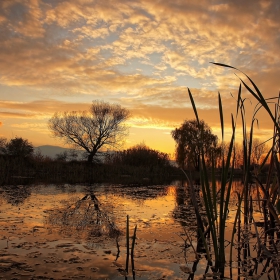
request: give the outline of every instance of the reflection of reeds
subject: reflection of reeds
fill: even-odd
[[[132,242],[131,251],[130,248],[129,241],[130,237],[129,228],[129,215],[127,215],[126,226],[126,266],[125,270],[127,275],[129,272],[129,255],[131,258],[131,267],[133,278],[134,280],[135,276],[134,261],[134,252],[136,237],[137,225],[135,226],[132,238]]]
[[[265,215],[265,220],[269,220],[270,228],[274,228],[277,224],[279,232],[280,223],[275,208],[279,203],[279,197],[280,167],[277,155],[279,151],[279,128],[278,119],[279,97],[276,106],[275,114],[272,113],[269,106],[273,99],[266,100],[252,80],[246,74],[244,75],[250,80],[251,88],[241,79],[236,106],[235,116],[231,115],[232,125],[232,134],[227,153],[223,153],[221,172],[221,179],[220,188],[217,192],[217,180],[214,168],[214,159],[212,159],[211,173],[207,167],[203,146],[203,127],[201,130],[201,138],[199,142],[200,166],[200,181],[203,198],[207,216],[209,229],[211,234],[215,258],[215,270],[220,272],[223,276],[226,259],[225,254],[225,233],[227,216],[229,211],[229,206],[231,190],[233,182],[235,151],[235,133],[237,125],[237,118],[241,115],[241,124],[243,135],[243,189],[241,193],[238,193],[238,204],[231,241],[230,258],[230,262],[232,259],[232,248],[236,231],[236,224],[238,227],[239,239],[240,237],[240,229],[241,207],[243,204],[243,222],[246,229],[248,229],[248,223],[253,221],[254,226],[259,248],[266,248],[265,244],[261,242],[253,216],[254,210],[252,200],[250,197],[251,186],[253,182],[257,183],[264,195],[264,200],[270,215]],[[251,172],[252,143],[254,131],[254,124],[258,122],[256,115],[261,108],[265,109],[275,126],[274,141],[272,151],[270,170],[267,180],[266,186],[263,186],[260,179],[255,176]],[[247,131],[245,101],[242,97],[242,84],[248,90],[258,103],[255,108],[251,121],[249,133]],[[196,212],[199,232],[207,253],[208,261],[212,260],[205,237],[205,232],[201,220],[200,214]],[[224,142],[224,117],[222,101],[219,93],[218,99],[222,138],[222,142]],[[194,113],[199,127],[200,127],[200,121],[194,100],[190,90],[188,90]],[[277,176],[277,185],[269,185],[272,179],[273,169]],[[244,249],[244,259],[250,255],[250,249],[245,242],[246,251]],[[238,69],[224,64],[213,63],[220,66],[227,67],[240,71]],[[189,184],[191,190],[193,187],[192,182],[189,178]],[[194,199],[192,199],[195,209],[197,208]],[[268,154],[264,162],[260,167],[262,167],[268,158]],[[216,198],[219,192],[219,200]]]
[[[129,217],[127,214],[126,230],[126,248],[127,252],[126,263],[126,270],[128,274],[129,258]]]
[[[118,236],[116,239],[117,251],[118,249],[117,254],[114,264],[117,266],[119,266],[118,270],[120,273],[121,274],[125,276],[125,279],[127,279],[127,275],[129,274],[129,258],[131,258],[131,270],[133,278],[134,280],[135,278],[134,258],[134,253],[136,238],[137,225],[135,226],[132,238],[132,244],[130,249],[130,238],[129,219],[129,215],[127,215],[126,220],[126,233],[125,237],[126,241],[126,260],[125,269],[121,269],[122,265],[117,264],[116,262],[120,255],[120,247],[118,241]]]

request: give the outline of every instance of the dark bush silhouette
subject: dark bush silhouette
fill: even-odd
[[[168,166],[170,165],[170,161],[169,156],[168,154],[151,149],[144,144],[140,144],[128,149],[123,151],[117,152],[107,158],[107,163],[116,164],[135,166],[137,167],[144,166],[162,166],[160,167]]]
[[[9,141],[2,139],[1,144],[1,153],[4,154],[12,156],[21,157],[27,157],[32,156],[34,149],[33,144],[27,141],[29,140],[19,137],[15,137]]]

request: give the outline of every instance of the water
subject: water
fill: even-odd
[[[99,184],[90,186],[80,185],[52,185],[8,186],[0,188],[0,279],[199,279],[206,275],[204,279],[215,279],[215,276],[207,266],[206,256],[201,252],[199,262],[196,262],[194,249],[197,244],[195,218],[186,187],[179,182],[165,186],[130,187],[117,185]],[[129,216],[130,230],[131,237],[137,224],[136,242],[133,262],[129,258],[128,273],[126,271],[127,262],[126,240],[125,236],[127,215]],[[251,278],[243,271],[236,259],[233,265],[226,268],[226,277],[234,279],[267,279],[267,273],[260,275],[259,271],[263,266],[257,269],[258,278]],[[249,262],[255,257],[256,253],[252,250]],[[233,220],[232,213],[229,213],[229,221]],[[252,237],[251,244],[255,244],[256,240]]]

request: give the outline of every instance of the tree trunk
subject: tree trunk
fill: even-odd
[[[87,158],[88,163],[92,163],[94,155],[94,153],[90,153],[88,156],[88,160]]]
[[[200,170],[200,158],[199,154],[196,156],[195,169],[198,173]]]

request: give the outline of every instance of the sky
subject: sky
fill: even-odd
[[[230,114],[235,112],[235,102],[240,82],[239,78],[245,78],[240,72],[214,65],[209,62],[217,62],[231,65],[243,71],[252,78],[266,98],[277,97],[280,89],[280,0],[233,0],[229,1],[215,0],[164,0],[0,0],[0,137],[12,138],[21,137],[29,140],[34,146],[45,145],[64,146],[61,141],[52,137],[47,124],[54,112],[88,110],[93,100],[117,103],[131,111],[131,117],[128,122],[130,130],[125,149],[144,142],[148,147],[174,155],[175,143],[171,136],[171,131],[179,127],[185,120],[193,119],[194,115],[188,93],[188,87],[193,95],[200,117],[211,127],[213,132],[221,139],[220,121],[218,107],[218,91],[222,98],[226,129],[226,140],[231,134]],[[272,136],[272,127],[268,117],[263,109],[257,113],[258,125],[255,129],[256,137],[265,140]],[[254,99],[244,90],[246,101],[246,113],[249,123],[255,107]],[[242,131],[238,130],[237,139]]]

